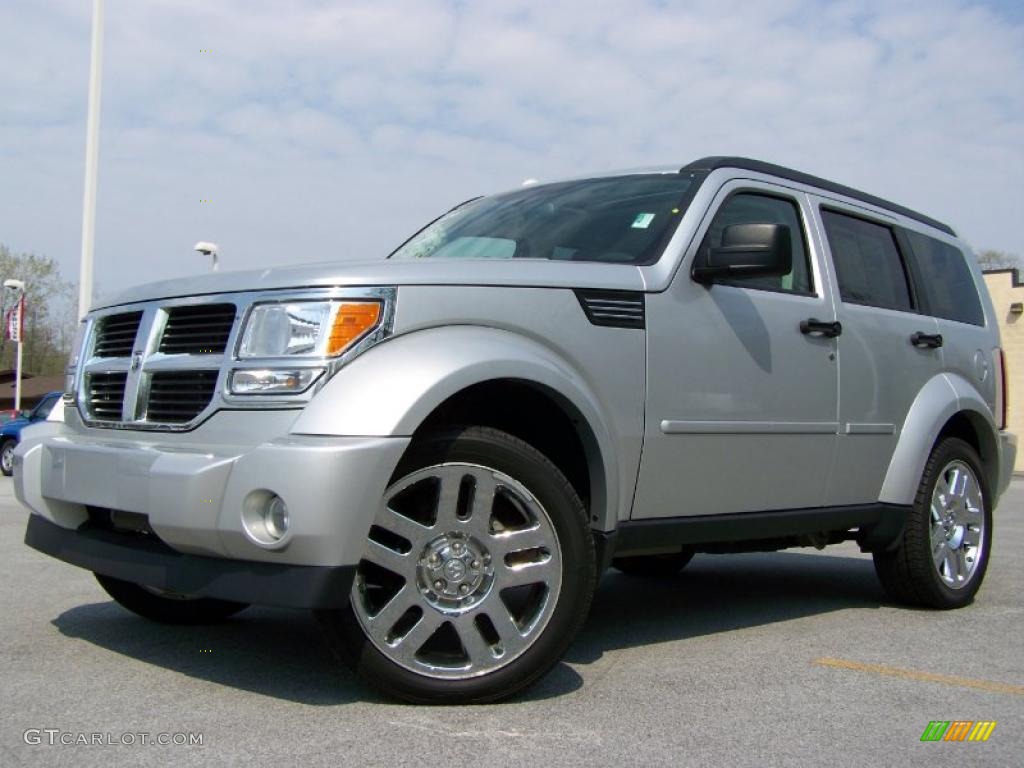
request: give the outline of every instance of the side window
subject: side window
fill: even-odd
[[[750,288],[808,294],[812,292],[812,283],[804,234],[798,207],[793,200],[761,194],[744,192],[729,197],[718,210],[701,245],[701,251],[721,244],[723,233],[726,227],[737,224],[781,224],[789,227],[792,241],[792,272],[780,277],[755,277],[729,280],[726,284]]]
[[[905,231],[914,256],[924,280],[924,289],[927,294],[930,313],[940,318],[982,326],[984,325],[984,315],[976,285],[963,253],[958,249],[937,239],[913,232]]]
[[[907,276],[893,232],[889,227],[832,211],[822,210],[822,216],[836,271],[842,301],[912,312],[913,308]]]

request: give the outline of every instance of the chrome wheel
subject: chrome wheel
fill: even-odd
[[[981,468],[983,464],[974,447],[959,437],[947,437],[938,441],[929,455],[912,506],[907,510],[902,533],[890,544],[883,544],[873,555],[876,571],[887,594],[898,602],[946,610],[964,607],[972,601],[982,584],[987,570],[993,530],[988,487]]]
[[[948,463],[939,474],[932,494],[930,510],[930,540],[933,563],[943,583],[953,589],[961,589],[971,582],[982,556],[985,530],[984,500],[980,486],[972,469],[963,461],[955,460]]]
[[[16,444],[10,441],[5,443],[0,451],[0,466],[4,474],[11,475],[13,470],[14,453],[16,448]]]
[[[388,659],[407,670],[436,679],[462,679],[480,676],[504,667],[521,655],[541,636],[554,611],[562,585],[562,555],[557,535],[547,511],[526,487],[508,475],[488,467],[467,463],[443,463],[415,470],[387,489],[383,504],[372,525],[351,596],[355,616],[368,640]]]

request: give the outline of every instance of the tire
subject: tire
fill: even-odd
[[[946,438],[936,444],[926,464],[920,485],[900,539],[892,550],[873,554],[876,571],[887,594],[896,602],[939,609],[959,608],[970,603],[983,582],[991,549],[992,517],[989,500],[990,495],[980,459],[972,446],[957,438]]]
[[[13,474],[13,458],[14,451],[17,446],[17,441],[10,439],[6,439],[0,446],[0,471],[4,476],[11,477]]]
[[[94,573],[95,578],[107,593],[124,608],[142,617],[165,624],[192,625],[216,623],[245,609],[249,605],[219,599],[191,596],[165,592],[100,574]]]
[[[530,686],[556,664],[585,620],[596,584],[594,544],[583,504],[563,474],[542,453],[515,437],[491,428],[465,427],[416,441],[396,469],[374,522],[346,609],[316,612],[330,647],[366,681],[391,696],[409,702],[459,704],[492,702],[507,698]]]
[[[693,551],[684,550],[676,553],[622,557],[613,559],[612,566],[624,574],[635,577],[646,578],[667,578],[677,575],[693,559],[694,555]]]

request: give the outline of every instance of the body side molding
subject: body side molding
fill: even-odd
[[[802,434],[836,434],[839,426],[837,422],[726,421],[687,421],[663,420],[660,424],[661,431],[666,434]]]

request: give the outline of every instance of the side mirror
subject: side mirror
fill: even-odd
[[[26,419],[30,419],[32,412],[31,410],[24,409],[19,412],[18,417]]]
[[[792,271],[792,253],[790,228],[784,224],[733,224],[724,229],[721,245],[701,250],[692,274],[695,281],[708,284],[719,278],[730,278],[764,276],[783,276]]]

